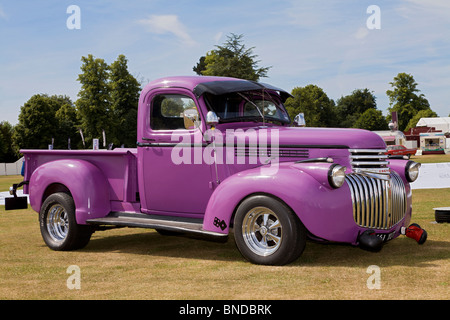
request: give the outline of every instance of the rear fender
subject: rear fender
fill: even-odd
[[[30,206],[38,213],[48,193],[48,189],[56,185],[61,185],[68,189],[74,200],[76,209],[76,219],[78,224],[86,224],[86,220],[96,218],[104,217],[110,212],[109,191],[107,180],[101,170],[93,164],[85,160],[71,159],[65,159],[48,162],[38,167],[33,173],[30,179],[29,188]]]

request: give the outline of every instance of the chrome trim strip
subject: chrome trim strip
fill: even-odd
[[[386,149],[349,149],[349,152],[354,153],[385,153],[386,151]]]
[[[349,157],[352,159],[357,159],[355,160],[362,159],[387,159],[388,157],[388,155],[381,154],[379,155],[353,155]]]
[[[383,165],[387,165],[390,163],[387,161],[352,161],[352,165],[359,166],[364,165],[379,166]]]

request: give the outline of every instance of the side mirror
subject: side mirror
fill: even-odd
[[[188,109],[184,110],[183,115],[184,117],[192,120],[193,121],[197,121],[198,119],[198,112],[196,108],[190,108],[192,109]]]
[[[199,120],[198,122],[199,116],[198,112],[196,108],[190,108],[192,109],[188,109],[184,110],[183,114],[184,124],[185,129],[191,129],[198,128],[200,124]]]
[[[215,112],[211,111],[209,111],[206,116],[206,124],[209,125],[214,125],[218,123],[219,121],[219,119]]]
[[[299,114],[295,116],[294,120],[294,124],[297,126],[302,127],[306,126],[305,120],[304,117],[304,113],[299,113]]]

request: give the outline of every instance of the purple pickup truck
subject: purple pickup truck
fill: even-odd
[[[156,229],[161,235],[195,233],[212,240],[226,241],[232,231],[238,249],[247,260],[257,264],[280,265],[292,262],[302,254],[308,239],[325,242],[347,243],[372,251],[379,251],[384,243],[403,234],[423,244],[427,233],[416,224],[410,225],[412,206],[410,183],[417,179],[420,165],[412,161],[388,158],[384,141],[376,134],[365,130],[298,127],[293,124],[283,104],[290,94],[272,85],[234,78],[193,76],[163,78],[149,83],[142,91],[139,102],[137,140],[137,148],[106,150],[21,150],[25,158],[23,187],[32,207],[39,215],[41,233],[46,244],[53,250],[74,250],[86,246],[93,232],[116,227],[139,227]],[[22,207],[24,200],[16,195],[18,185],[13,185],[6,209]]]

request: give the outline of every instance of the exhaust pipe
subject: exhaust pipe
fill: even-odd
[[[360,234],[360,235],[358,239],[359,243],[359,245],[361,249],[373,252],[378,252],[382,249],[383,245],[383,240],[379,237],[376,234],[374,230],[367,230]]]

